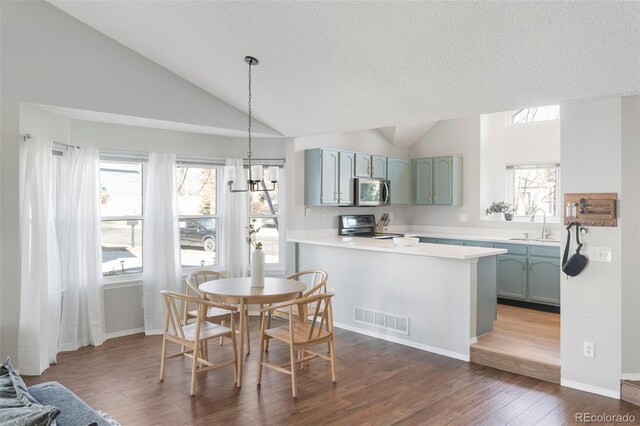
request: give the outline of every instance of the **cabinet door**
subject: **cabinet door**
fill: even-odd
[[[449,239],[437,239],[437,244],[450,245],[455,245],[462,246],[464,245],[464,241],[463,240]]]
[[[355,153],[355,177],[371,177],[371,156],[369,155]]]
[[[354,183],[353,179],[354,173],[354,153],[346,152],[340,152],[339,155],[338,203],[342,205],[354,205]]]
[[[424,243],[437,244],[438,242],[436,238],[424,237],[419,237],[419,241],[420,243]]]
[[[337,151],[329,150],[323,150],[321,158],[322,162],[321,167],[321,204],[338,204],[338,168],[339,160]]]
[[[433,164],[433,159],[429,158],[425,158],[421,159],[414,160],[414,204],[421,205],[432,204],[432,186]]]
[[[466,246],[473,247],[492,248],[493,248],[494,244],[495,243],[483,241],[465,241],[464,244]]]
[[[439,157],[433,159],[433,204],[440,205],[452,205],[452,180],[453,176],[452,163],[452,157]]]
[[[535,302],[557,305],[560,305],[560,259],[529,256],[529,275],[528,300]]]
[[[388,158],[387,171],[388,178],[390,182],[391,194],[390,204],[394,205],[410,204],[410,165],[409,160],[398,158]]]
[[[497,290],[498,296],[511,299],[526,300],[527,296],[526,285],[527,272],[526,268],[527,260],[527,256],[520,256],[514,255],[502,254],[497,256]]]
[[[379,156],[371,156],[371,177],[374,178],[387,179],[387,157]]]

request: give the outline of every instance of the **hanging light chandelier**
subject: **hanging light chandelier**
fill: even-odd
[[[251,165],[252,149],[252,139],[251,135],[252,115],[251,103],[252,99],[251,86],[251,67],[260,63],[257,59],[251,56],[246,56],[244,59],[249,66],[248,77],[248,153],[247,151],[249,171],[248,186],[244,189],[232,189],[233,185],[236,179],[236,175],[237,171],[235,166],[225,166],[224,172],[230,192],[245,192],[249,191],[254,192],[275,191],[279,176],[279,168],[274,166],[268,168],[268,179],[272,184],[272,188],[267,188],[264,182],[263,175],[263,169],[262,165]],[[243,175],[243,169],[239,172]]]

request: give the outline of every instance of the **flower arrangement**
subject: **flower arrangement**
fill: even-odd
[[[254,247],[256,249],[262,249],[262,242],[257,241],[257,234],[260,230],[262,228],[258,227],[256,229],[255,224],[256,220],[257,219],[253,218],[248,228],[249,235],[246,240],[249,245]]]
[[[485,210],[486,215],[489,215],[493,213],[507,213],[510,211],[511,205],[505,202],[493,202],[489,207],[489,208]]]

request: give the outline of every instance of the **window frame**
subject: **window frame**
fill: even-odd
[[[556,180],[555,198],[556,210],[553,215],[547,215],[547,222],[560,222],[562,217],[561,202],[561,164],[558,162],[537,162],[533,163],[506,164],[505,168],[505,198],[510,205],[513,205],[514,197],[514,170],[519,169],[533,169],[552,168],[556,170],[557,182]],[[517,221],[530,221],[530,215],[514,215],[513,218]]]
[[[194,266],[182,266],[182,247],[180,244],[181,262],[181,274],[185,276],[194,271],[204,268],[217,271],[223,271],[221,260],[220,249],[222,246],[225,233],[221,228],[223,221],[221,212],[222,208],[221,202],[222,198],[221,195],[224,190],[222,183],[222,179],[224,167],[220,161],[213,160],[209,161],[197,161],[179,157],[176,160],[176,178],[178,167],[209,168],[216,170],[216,214],[212,215],[184,215],[178,214],[178,228],[180,233],[180,221],[192,219],[215,219],[216,225],[216,263],[202,266],[198,265]]]
[[[269,263],[265,262],[265,270],[271,272],[284,272],[286,269],[286,216],[282,206],[286,205],[286,171],[284,161],[266,160],[253,160],[251,165],[262,165],[264,168],[274,166],[279,168],[279,179],[277,183],[278,193],[278,210],[276,214],[268,214],[257,216],[251,214],[251,200],[249,199],[247,208],[248,226],[253,218],[258,219],[277,219],[278,225],[278,263]],[[249,252],[249,262],[247,266],[250,270],[251,264],[251,260],[252,248],[248,246]],[[267,187],[271,186],[270,182],[264,182]],[[248,170],[246,163],[243,169]]]
[[[99,221],[101,240],[101,247],[102,245],[102,223],[112,221],[120,221],[139,220],[141,228],[141,237],[140,246],[142,250],[141,259],[144,252],[144,236],[143,232],[144,226],[144,205],[147,174],[146,169],[147,157],[140,156],[122,155],[100,154],[99,159],[99,173],[102,173],[102,164],[106,163],[123,164],[136,164],[141,166],[141,198],[142,202],[140,211],[141,215],[113,216],[104,216],[100,213]],[[124,273],[116,273],[112,275],[106,275],[102,271],[102,280],[104,284],[140,280],[144,271],[144,266],[142,262],[139,271]],[[99,177],[99,182],[101,185],[101,180]],[[102,247],[101,248],[101,256],[102,254]]]
[[[519,110],[511,111],[506,113],[506,121],[508,127],[513,127],[533,125],[552,122],[560,119],[560,105],[543,105],[543,106],[532,107],[517,109]],[[536,108],[555,107],[556,106],[558,107],[558,117],[550,119],[527,121],[522,123],[518,123],[514,122],[514,117],[522,111],[531,109]]]

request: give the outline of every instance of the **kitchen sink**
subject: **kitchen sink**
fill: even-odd
[[[561,241],[559,240],[552,239],[532,238],[527,238],[518,237],[514,238],[509,238],[509,240],[514,241],[524,241],[541,242],[558,243]]]

